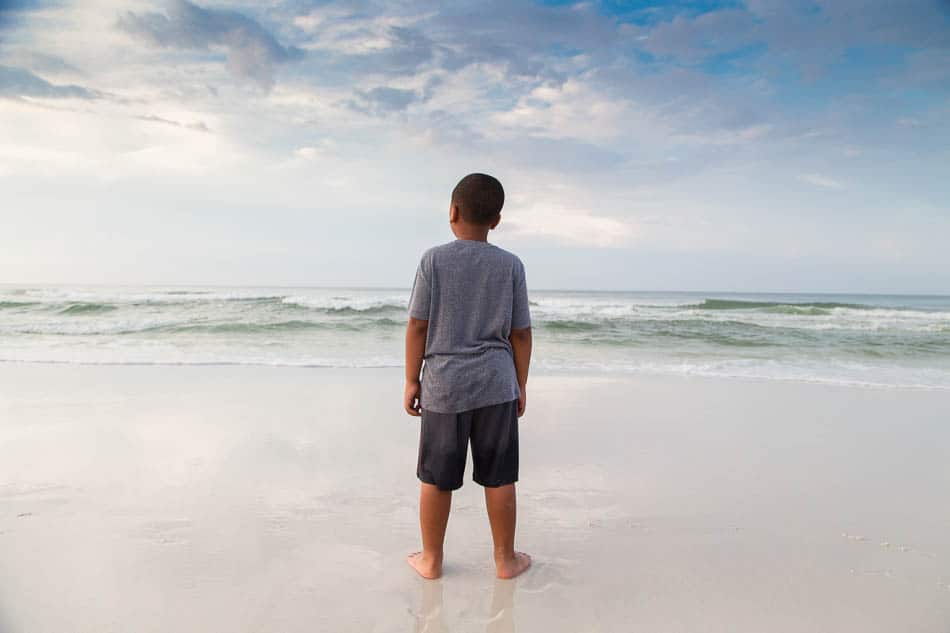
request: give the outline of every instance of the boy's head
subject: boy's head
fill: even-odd
[[[483,227],[495,228],[500,218],[500,213],[504,203],[504,191],[500,182],[490,175],[478,173],[472,173],[461,179],[452,192],[451,204],[453,220],[457,212],[459,219],[468,224]]]

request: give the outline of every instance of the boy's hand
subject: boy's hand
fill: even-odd
[[[518,408],[517,415],[519,418],[523,416],[526,406],[526,388],[521,386],[518,401]]]
[[[419,381],[407,381],[405,386],[404,399],[404,409],[409,415],[418,417],[421,416],[421,406],[420,402],[421,390],[421,385]]]

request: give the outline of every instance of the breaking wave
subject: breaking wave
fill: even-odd
[[[530,303],[535,336],[535,367],[594,369],[609,372],[651,367],[674,373],[682,368],[733,375],[898,385],[923,384],[950,386],[950,298],[905,296],[653,293],[533,292]],[[31,362],[142,364],[229,364],[362,367],[388,366],[400,363],[409,290],[187,287],[0,287],[0,359]]]

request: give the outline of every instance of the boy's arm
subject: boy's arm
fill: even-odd
[[[511,344],[519,389],[519,395],[518,416],[521,417],[524,413],[526,405],[526,385],[528,377],[531,353],[532,349],[532,334],[530,326],[525,328],[512,329],[509,338]]]
[[[516,260],[513,278],[513,292],[511,328],[509,337],[514,361],[519,389],[518,418],[524,414],[526,403],[526,389],[532,346],[532,340],[530,311],[524,267],[520,260]]]
[[[409,415],[421,417],[421,390],[420,375],[423,363],[430,313],[431,290],[429,281],[431,269],[431,262],[426,253],[422,258],[417,269],[410,296],[408,309],[409,317],[407,326],[405,346],[406,354],[406,376],[404,396],[404,408]]]
[[[405,345],[406,357],[405,363],[406,373],[404,400],[404,408],[409,415],[416,416],[421,416],[421,405],[420,401],[421,391],[420,374],[423,362],[428,325],[428,320],[423,320],[410,317],[407,325]]]

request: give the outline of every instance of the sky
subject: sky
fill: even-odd
[[[0,283],[306,285],[407,287],[423,250],[452,238],[447,222],[450,189],[467,172],[489,172],[503,181],[507,198],[501,222],[489,240],[520,255],[534,288],[664,290],[950,293],[950,0],[709,0],[562,2],[491,0],[474,2],[189,0],[0,0]]]

